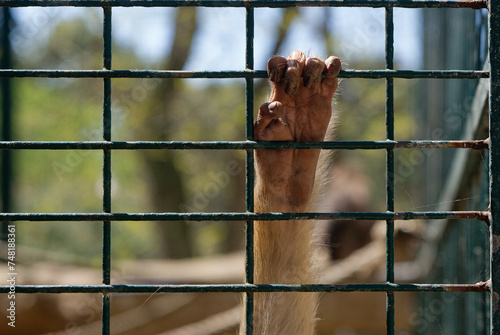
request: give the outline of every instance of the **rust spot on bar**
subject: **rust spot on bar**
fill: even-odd
[[[490,281],[483,281],[473,284],[457,284],[445,285],[444,287],[445,291],[450,292],[489,292],[491,288],[491,286]]]
[[[491,248],[493,253],[497,253],[500,249],[500,236],[492,234],[491,237],[491,244],[492,242]]]
[[[490,224],[489,217],[489,212],[485,211],[473,211],[470,213],[473,213],[473,216],[467,218],[474,218],[476,214],[477,215],[477,219],[482,221],[488,224],[488,225]]]
[[[452,141],[397,141],[394,147],[397,148],[465,148],[477,150],[489,149],[489,139],[485,140],[478,140],[464,141],[460,140]]]
[[[486,222],[489,225],[489,212],[485,211],[452,211],[450,212],[442,212],[443,216],[443,219],[475,219]],[[427,220],[436,219],[436,214],[442,214],[439,212],[433,212],[429,213],[421,212],[395,212],[393,219],[396,220],[407,220],[418,219]]]
[[[496,292],[492,292],[492,298],[493,310],[498,310],[499,294]]]
[[[474,1],[466,2],[458,1],[459,6],[457,6],[461,8],[465,8],[478,9],[487,8],[487,1]]]

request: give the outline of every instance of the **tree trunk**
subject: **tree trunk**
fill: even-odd
[[[178,212],[185,201],[185,192],[181,173],[174,163],[178,153],[174,150],[146,150],[141,152],[145,168],[147,170],[149,187],[152,198],[151,203],[155,212]],[[145,137],[160,141],[173,140],[169,133],[170,113],[174,112],[172,106],[172,98],[176,96],[179,85],[176,85],[175,80],[163,79],[152,96],[151,104],[144,112],[149,114],[145,117],[145,122],[140,131],[142,134],[141,138]],[[165,69],[182,69],[189,54],[192,42],[197,27],[196,8],[179,8],[177,14],[175,35],[172,50],[165,65]],[[170,221],[168,222],[158,222],[158,229],[163,242],[162,253],[164,257],[175,258],[192,257],[193,249],[190,228],[184,221]]]

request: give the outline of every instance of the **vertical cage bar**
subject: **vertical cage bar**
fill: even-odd
[[[254,284],[254,222],[250,220],[246,222],[246,263],[245,267],[246,275],[246,283]],[[247,69],[252,70],[254,67],[254,7],[246,7],[246,51],[245,60]],[[253,150],[246,150],[246,212],[254,212],[254,155]],[[254,83],[253,78],[246,78],[245,94],[246,102],[246,140],[253,140]],[[245,302],[245,333],[249,335],[253,334],[253,293],[247,292]]]
[[[12,150],[2,150],[1,175],[1,187],[2,196],[1,211],[7,213],[11,211],[12,207],[11,198],[12,200],[12,177],[13,173],[12,160]],[[8,141],[12,140],[12,134],[11,130],[12,122],[11,118],[12,110],[12,87],[11,85],[12,79],[5,77],[1,79],[2,105],[2,141]],[[11,17],[10,8],[4,6],[3,10],[2,39],[2,49],[1,68],[8,69],[12,68],[11,45],[10,37]],[[3,222],[1,231],[0,238],[7,240],[7,233],[8,222]]]
[[[103,68],[107,70],[111,70],[111,62],[112,52],[111,47],[112,43],[111,30],[112,15],[111,7],[103,7],[104,14],[103,25]],[[103,248],[102,254],[103,285],[110,285],[111,259],[111,221],[103,221]],[[103,212],[107,213],[111,212],[111,149],[103,149]],[[103,78],[103,140],[107,141],[111,141],[111,78]],[[102,335],[110,334],[110,294],[103,294],[102,311]]]
[[[254,211],[254,161],[253,150],[247,150],[246,169],[246,209],[249,213]],[[246,102],[246,140],[253,140],[253,123],[254,93],[253,78],[246,78],[245,94]],[[254,14],[253,8],[247,8],[246,21],[246,37],[247,41],[246,52],[246,68],[251,70],[254,66],[253,54]],[[247,269],[247,273],[246,274],[248,283],[253,283],[253,221],[248,221],[247,224]]]
[[[489,124],[490,148],[489,163],[490,183],[489,187],[490,197],[490,255],[491,287],[490,312],[491,334],[496,335],[500,334],[500,271],[500,3],[496,0],[491,0],[489,4],[489,46],[490,68],[490,88],[489,97],[490,117]]]
[[[385,48],[386,60],[386,69],[394,69],[394,32],[393,7],[386,7],[385,12],[385,20],[386,42]],[[386,78],[386,103],[385,107],[386,121],[386,140],[394,140],[394,82],[393,78]],[[394,149],[388,148],[386,154],[386,207],[387,211],[394,212]],[[386,281],[390,283],[394,283],[394,220],[388,220],[386,226]],[[394,292],[386,292],[386,316],[387,334],[391,335],[394,334],[394,316],[395,312],[394,303]]]

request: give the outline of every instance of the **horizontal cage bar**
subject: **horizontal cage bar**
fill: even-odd
[[[474,284],[408,284],[386,283],[354,284],[314,284],[296,285],[274,284],[234,284],[224,285],[220,284],[212,285],[22,285],[16,286],[16,293],[103,293],[107,294],[118,293],[181,293],[196,292],[200,293],[217,292],[231,292],[235,293],[246,292],[489,292],[489,287],[488,283],[482,282]],[[0,286],[0,293],[8,293],[10,288],[7,286]]]
[[[289,220],[324,220],[339,219],[362,220],[412,220],[465,219],[475,219],[488,222],[488,212],[484,211],[445,211],[443,212],[348,212],[326,213],[234,213],[227,212],[221,213],[0,213],[0,220],[7,221],[181,221],[245,221],[254,220],[266,221]]]
[[[142,7],[184,7],[188,6],[211,7],[265,7],[278,8],[311,6],[322,7],[395,7],[418,8],[438,8],[442,7],[461,8],[471,8],[478,9],[487,7],[486,1],[464,1],[428,0],[351,0],[229,0],[140,0],[53,0],[49,1],[29,0],[1,0],[0,5],[3,6],[18,7],[23,6],[67,6],[90,7],[131,7],[135,6]]]
[[[421,141],[348,141],[314,142],[266,142],[244,141],[199,141],[195,142],[189,141],[0,141],[0,150],[5,150],[9,149],[16,150],[108,150],[106,149],[119,150],[160,149],[204,149],[225,150],[229,149],[240,150],[263,149],[306,149],[310,148],[319,149],[338,149],[353,150],[357,149],[374,150],[386,149],[390,148],[394,149],[423,148],[427,149],[436,148],[462,148],[479,150],[488,149],[488,142],[484,140],[460,141],[432,141],[425,140]]]
[[[267,78],[267,72],[262,70],[226,71],[194,71],[172,70],[56,70],[38,69],[34,70],[18,69],[2,69],[0,72],[0,77],[19,78],[31,77],[54,78],[196,78],[218,79],[239,78]],[[407,79],[418,78],[457,79],[466,79],[489,78],[489,72],[476,70],[409,70],[342,70],[337,77],[342,78],[363,78],[370,79],[393,78],[403,78]]]

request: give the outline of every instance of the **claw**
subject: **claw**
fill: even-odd
[[[273,82],[277,83],[281,81],[283,77],[285,72],[287,59],[283,57],[279,56],[276,56],[271,58],[268,62],[267,68],[268,76],[272,82]]]
[[[325,74],[329,77],[336,77],[342,69],[341,62],[339,58],[334,56],[330,56],[325,62],[326,66],[326,69]]]
[[[307,59],[305,68],[304,73],[304,86],[307,88],[311,88],[313,85],[317,84],[321,77],[321,73],[325,70],[325,63],[318,57],[312,57]]]
[[[299,84],[301,79],[302,71],[299,61],[295,60],[289,60],[287,68],[284,75],[284,79],[283,88],[286,94],[293,95],[297,93],[299,89]]]

